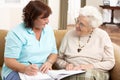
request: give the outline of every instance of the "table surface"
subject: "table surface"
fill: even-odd
[[[120,6],[110,6],[100,5],[101,8],[105,9],[109,9],[120,10]]]

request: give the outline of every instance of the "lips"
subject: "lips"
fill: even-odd
[[[78,27],[76,27],[76,31],[80,31],[82,30]]]

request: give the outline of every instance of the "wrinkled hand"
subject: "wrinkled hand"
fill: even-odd
[[[76,66],[72,69],[75,70],[81,70],[80,66]]]
[[[45,62],[40,68],[39,70],[43,73],[45,73],[49,70],[52,70],[52,64],[49,62]]]
[[[33,64],[32,65],[26,66],[25,71],[24,73],[31,76],[34,75],[36,75],[39,70],[40,69],[36,66],[38,65]]]
[[[82,65],[74,67],[74,70],[78,70],[83,69],[83,70],[95,68],[94,67],[92,64],[88,64],[86,65]]]
[[[73,70],[74,66],[73,64],[66,64],[66,70]]]

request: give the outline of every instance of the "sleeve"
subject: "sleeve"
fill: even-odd
[[[97,63],[95,63],[93,64],[95,68],[100,69],[107,71],[111,69],[112,69],[115,64],[114,53],[113,46],[110,38],[108,34],[107,33],[103,36],[105,37],[101,37],[103,38],[103,42],[104,46],[103,45],[104,49],[103,60],[101,62]]]
[[[67,63],[64,59],[65,55],[66,48],[67,46],[67,41],[68,37],[69,36],[65,35],[61,43],[61,45],[59,51],[58,58],[56,63],[57,67],[61,69],[65,68],[65,67]]]
[[[57,54],[58,52],[57,51],[56,42],[53,30],[52,31],[52,45],[53,43],[52,48],[52,52],[51,53]]]
[[[6,39],[5,48],[4,57],[13,58],[19,58],[20,53],[22,48],[22,42],[15,32],[11,31],[7,34]]]

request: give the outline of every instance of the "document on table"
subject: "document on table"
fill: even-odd
[[[46,74],[44,73],[38,72],[37,75],[33,76],[29,76],[25,74],[21,73],[19,73],[19,75],[21,79],[22,80],[59,80],[66,77],[77,74],[83,73],[86,71],[80,70],[75,71],[71,70],[70,71],[64,70],[49,70]]]

